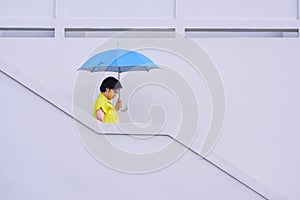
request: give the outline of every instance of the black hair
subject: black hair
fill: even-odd
[[[100,86],[100,92],[102,92],[102,93],[106,91],[106,88],[111,89],[118,89],[122,88],[122,86],[120,82],[120,81],[113,77],[108,77],[103,80],[101,85]]]

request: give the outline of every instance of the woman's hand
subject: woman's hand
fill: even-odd
[[[120,108],[122,107],[122,101],[119,99],[118,99],[115,105],[115,108],[117,111],[121,109]]]

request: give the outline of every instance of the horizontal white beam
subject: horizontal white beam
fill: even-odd
[[[135,28],[176,28],[176,20],[142,19],[104,19],[92,18],[64,19],[59,19],[61,20],[53,19],[6,19],[0,18],[0,28],[11,27],[54,27],[58,26],[68,28]],[[193,19],[189,20],[185,19],[181,21],[184,28],[199,28],[197,27],[206,28],[296,28],[300,29],[300,20],[263,20],[265,19],[257,20],[249,20],[245,19],[235,20],[222,20],[200,19]]]
[[[195,28],[199,27],[204,28],[258,28],[256,29],[263,28],[275,28],[273,29],[280,28],[300,28],[300,20],[278,20],[280,19],[272,20],[263,20],[265,19],[257,20],[250,20],[244,19],[236,20],[238,19],[232,20],[219,20],[201,19],[193,20],[195,19],[191,20],[184,20],[184,27],[187,28]]]

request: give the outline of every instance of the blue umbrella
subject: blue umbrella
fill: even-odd
[[[120,80],[120,73],[130,71],[149,71],[153,69],[159,69],[159,67],[151,60],[142,54],[135,51],[133,51],[122,49],[114,49],[106,51],[97,54],[92,57],[83,64],[78,70],[84,70],[92,72],[107,71],[114,72],[118,72],[118,77]]]
[[[153,69],[159,69],[159,67],[151,60],[142,54],[137,52],[123,49],[114,49],[106,51],[97,54],[93,56],[82,65],[77,71],[82,70],[90,71],[91,73],[94,72],[106,71],[113,72],[118,72],[118,78],[120,81],[120,73],[124,72],[133,71],[149,71]],[[127,110],[127,105],[126,107],[123,111]],[[119,93],[119,100],[120,98],[120,91]]]

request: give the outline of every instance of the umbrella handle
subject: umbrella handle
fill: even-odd
[[[122,112],[124,112],[128,110],[127,104],[125,108],[122,108],[118,109]],[[119,91],[118,100],[120,100],[120,93]]]
[[[127,104],[125,108],[122,108],[118,109],[122,112],[128,111],[126,110],[128,109]]]
[[[128,111],[126,110],[128,109],[127,104],[125,108],[122,108],[118,109],[122,112]],[[119,91],[118,100],[120,100],[121,91]],[[119,70],[118,73],[118,80],[120,80],[120,72]],[[118,69],[120,70],[120,68]]]

